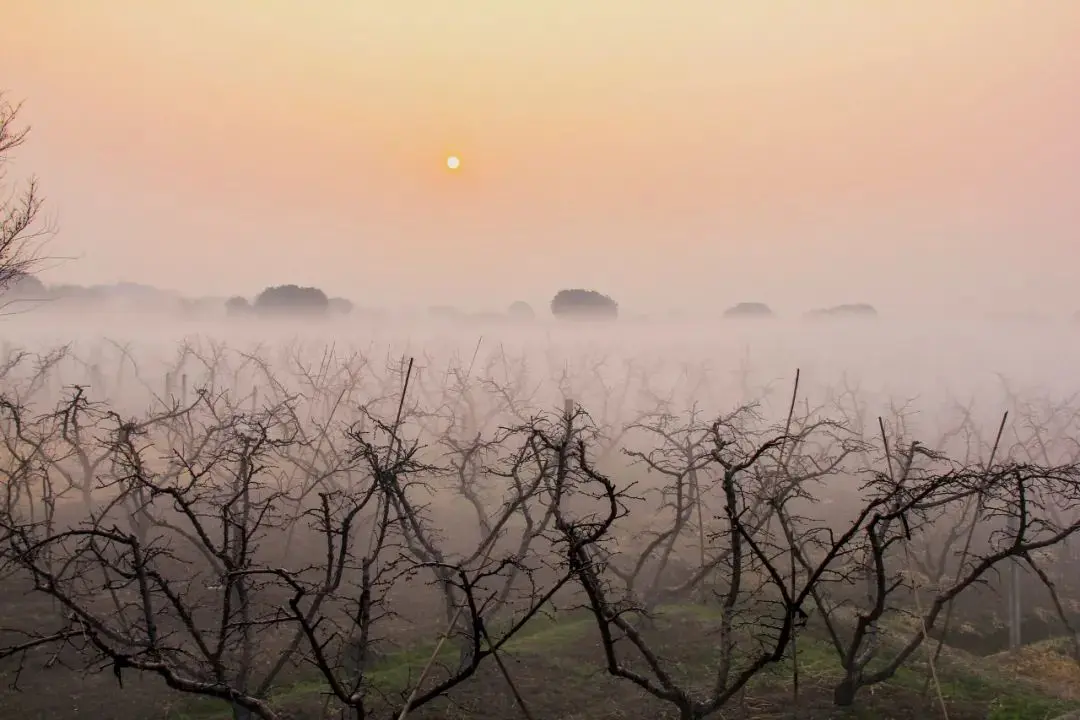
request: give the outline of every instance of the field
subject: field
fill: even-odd
[[[320,718],[326,717],[507,718],[1052,718],[1080,709],[1076,533],[1080,528],[1080,431],[1069,351],[1031,353],[1034,347],[1076,347],[1070,327],[900,326],[894,323],[728,323],[713,327],[382,326],[344,320],[305,326],[260,323],[150,327],[39,327],[19,318],[6,326],[0,434],[0,676],[0,718]]]

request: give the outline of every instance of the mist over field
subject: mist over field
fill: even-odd
[[[43,318],[31,313],[9,316],[4,325],[4,344],[39,352],[70,343],[74,356],[65,383],[77,383],[88,362],[110,367],[119,361],[121,348],[130,352],[142,377],[159,379],[176,363],[185,344],[204,352],[219,346],[233,353],[262,351],[279,360],[290,352],[310,363],[331,352],[330,363],[345,364],[360,356],[375,367],[412,356],[428,375],[471,368],[479,375],[499,370],[490,363],[527,363],[531,377],[544,388],[542,407],[556,410],[562,403],[558,378],[565,367],[578,373],[568,389],[582,400],[601,391],[597,378],[619,383],[630,377],[635,386],[621,421],[651,407],[635,390],[640,378],[647,378],[657,392],[677,391],[684,403],[679,412],[695,403],[711,412],[746,401],[771,400],[786,409],[796,368],[802,371],[802,391],[817,400],[845,384],[871,402],[908,404],[926,422],[956,402],[995,416],[1009,408],[1008,392],[1037,393],[1064,399],[1076,394],[1075,356],[1080,347],[1080,330],[1067,320],[1030,322],[978,318],[961,320],[930,317],[815,320],[803,318],[763,320],[564,322],[555,320],[450,322],[437,319],[344,317],[280,319],[258,317],[199,320],[125,314]],[[138,402],[139,386],[117,388],[110,381],[106,388],[112,399]],[[193,388],[206,373],[189,360],[188,371]]]
[[[816,0],[812,3],[620,0],[284,3],[259,0],[24,2],[0,5],[0,720],[83,718],[94,720],[857,720],[1076,720],[1080,715],[1080,309],[1075,278],[1080,217],[1080,3]]]
[[[1080,532],[1080,418],[1073,360],[1080,338],[1071,319],[902,317],[859,304],[784,316],[759,303],[738,304],[711,318],[625,316],[613,299],[596,291],[562,290],[539,312],[518,302],[502,313],[464,313],[448,303],[420,312],[364,310],[310,287],[272,286],[255,298],[156,306],[144,299],[109,309],[109,297],[132,289],[27,292],[27,278],[18,277],[12,303],[0,340],[0,471],[4,492],[0,524],[0,604],[15,623],[0,624],[0,675],[18,680],[3,702],[53,715],[219,717],[441,717],[448,707],[464,707],[469,718],[601,716],[613,704],[644,720],[674,709],[682,720],[733,712],[748,720],[808,696],[814,718],[852,707],[882,713],[876,689],[894,693],[910,716],[984,717],[995,708],[1033,718],[1075,708],[1080,666],[1076,533]],[[108,672],[64,677],[73,698],[52,692],[51,656],[76,669],[108,668],[137,680],[115,688]],[[563,695],[549,690],[569,677],[580,683]]]

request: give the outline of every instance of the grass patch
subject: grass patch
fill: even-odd
[[[537,615],[512,638],[503,645],[501,652],[516,655],[544,655],[549,657],[552,664],[571,674],[582,676],[584,670],[591,677],[595,672],[590,668],[582,668],[580,664],[559,658],[558,651],[569,643],[581,641],[592,626],[592,616],[582,612],[557,615]],[[417,678],[438,644],[436,640],[429,643],[389,654],[368,671],[367,678],[374,693],[394,697],[407,690]],[[314,673],[310,680],[300,680],[274,689],[270,694],[270,700],[274,705],[289,706],[305,704],[321,699],[328,690],[324,679]],[[172,720],[213,720],[231,717],[231,710],[220,701],[208,698],[192,698],[185,701],[183,709],[174,711],[166,716]],[[449,643],[443,643],[436,660],[436,664],[449,664],[456,660],[457,648]],[[500,636],[493,632],[496,639]]]
[[[946,649],[936,666],[942,694],[953,716],[954,708],[964,708],[990,720],[1045,720],[1080,708],[1080,668],[1077,672],[1078,694],[1059,692],[1057,685],[1037,682],[1006,663]],[[582,708],[595,705],[597,692],[604,696],[628,686],[608,678],[600,665],[583,661],[579,650],[583,643],[594,644],[593,619],[581,612],[536,617],[503,647],[505,654],[521,661],[523,670],[558,684],[560,694],[580,698]],[[673,660],[674,674],[682,681],[696,685],[709,682],[716,645],[710,638],[718,626],[721,615],[717,607],[687,604],[661,607],[647,635]],[[842,718],[884,717],[899,697],[908,708],[919,705],[926,676],[926,648],[919,649],[908,666],[901,668],[891,680],[873,689],[863,689],[854,707],[845,712],[833,712],[828,716]],[[802,633],[796,643],[802,693],[827,699],[843,674],[832,644],[811,632]],[[413,683],[434,649],[434,641],[389,655],[367,673],[373,692],[395,698]],[[758,674],[747,688],[748,695],[789,703],[792,660],[788,658]],[[314,677],[275,689],[270,698],[275,705],[288,708],[311,707],[322,702],[326,688],[322,679]],[[217,701],[195,699],[185,703],[183,711],[168,715],[175,720],[210,720],[230,717],[229,709]],[[439,663],[454,664],[457,650],[445,643],[437,659]],[[901,636],[885,634],[882,652],[887,658],[896,648]],[[935,687],[931,682],[928,695],[932,714],[938,715]],[[1038,651],[1040,657],[1059,652],[1049,646]],[[1030,669],[1036,665],[1016,662]],[[1054,663],[1064,656],[1054,655]]]

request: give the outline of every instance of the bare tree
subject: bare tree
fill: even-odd
[[[833,691],[836,705],[851,706],[859,690],[888,680],[922,646],[959,595],[978,584],[1003,563],[1016,559],[1037,568],[1037,552],[1056,546],[1080,530],[1080,523],[1056,524],[1048,507],[1051,501],[1072,511],[1080,500],[1080,467],[1073,465],[1050,467],[1009,462],[988,467],[956,463],[914,441],[894,449],[886,440],[885,456],[886,470],[865,470],[864,507],[852,527],[857,531],[811,595],[845,675]],[[955,563],[954,575],[929,584],[913,571],[912,550],[944,524],[970,526],[973,508],[977,508],[977,520],[990,526],[989,538],[982,544],[966,544]],[[810,559],[835,550],[832,533],[811,532],[806,520],[781,507],[778,516],[802,572],[809,576],[817,565]],[[911,616],[917,628],[890,649],[882,641],[889,616]]]
[[[0,91],[0,292],[20,278],[33,272],[40,263],[40,249],[52,230],[41,218],[43,199],[36,178],[31,177],[22,189],[6,187],[6,176],[12,153],[24,144],[29,134],[29,127],[20,127],[19,122],[21,103],[13,104]]]
[[[488,657],[495,661],[528,718],[525,704],[499,654],[506,642],[552,602],[575,575],[568,565],[550,562],[550,549],[561,537],[551,527],[554,508],[594,482],[586,476],[556,476],[549,423],[542,418],[495,432],[490,445],[498,450],[485,463],[460,468],[458,479],[464,494],[483,478],[503,484],[500,505],[478,497],[479,540],[463,551],[448,546],[424,505],[429,483],[446,472],[420,459],[421,444],[400,434],[410,372],[407,368],[394,422],[383,422],[371,408],[360,407],[360,419],[337,434],[331,422],[339,405],[329,399],[352,388],[354,378],[331,384],[327,371],[306,375],[307,395],[302,401],[279,384],[281,401],[248,412],[224,391],[201,386],[185,404],[173,399],[132,421],[88,400],[78,386],[59,408],[37,415],[12,400],[2,404],[8,497],[0,514],[0,560],[4,578],[52,600],[56,612],[51,626],[0,629],[17,640],[0,648],[0,657],[31,658],[37,650],[69,648],[85,668],[111,667],[121,684],[126,670],[155,674],[177,691],[227,701],[237,718],[279,716],[271,692],[296,665],[315,669],[339,704],[357,717],[402,713],[437,699],[470,678]],[[382,620],[396,616],[387,600],[394,586],[428,574],[446,610],[446,633],[462,647],[458,662],[437,672],[426,669],[393,699],[369,675],[385,641]],[[591,543],[599,541],[611,523],[580,526]],[[315,551],[288,552],[281,540],[309,542],[315,537]],[[300,414],[300,404],[323,409],[323,420]],[[62,503],[65,491],[85,493],[84,503]],[[209,357],[210,376],[224,369],[222,357]]]
[[[777,475],[775,468],[784,464],[784,448],[806,439],[777,430],[760,434],[744,423],[753,414],[745,408],[716,420],[707,431],[707,452],[702,453],[704,442],[692,435],[668,441],[674,453],[669,465],[657,455],[651,458],[654,467],[666,469],[676,495],[692,470],[705,471],[704,458],[717,470],[715,488],[721,502],[719,524],[709,529],[709,558],[696,576],[711,574],[720,617],[712,678],[703,693],[677,680],[676,664],[662,657],[632,617],[651,612],[632,596],[616,592],[607,576],[616,557],[603,543],[584,540],[561,506],[556,513],[556,526],[564,535],[564,547],[599,633],[608,673],[630,682],[656,698],[672,704],[683,720],[703,718],[719,713],[763,668],[784,658],[807,616],[802,606],[857,531],[858,523],[832,538],[832,545],[802,578],[784,569],[786,553],[768,528],[769,516],[798,497],[792,488],[800,482],[810,483],[838,462],[835,457],[799,482]],[[571,460],[597,483],[611,483],[590,467],[584,444],[558,446],[565,463]],[[676,529],[686,526],[694,503],[676,502],[671,506],[669,522]],[[646,556],[666,546],[675,531],[658,532],[646,548]],[[611,491],[621,503],[630,500],[624,492]],[[688,483],[682,492],[692,500],[695,494]],[[841,446],[837,456],[842,458],[848,451]],[[623,571],[613,575],[634,576]]]
[[[110,665],[121,683],[126,669],[156,674],[175,690],[218,698],[232,704],[235,716],[277,717],[265,698],[279,668],[265,647],[257,651],[256,634],[263,642],[283,624],[271,589],[249,570],[263,562],[259,545],[272,531],[278,531],[277,490],[267,476],[266,458],[277,440],[273,413],[258,417],[232,416],[218,419],[209,414],[200,444],[155,455],[149,424],[122,421],[114,415],[96,426],[107,455],[108,479],[101,488],[112,497],[74,522],[40,523],[10,510],[2,517],[3,561],[36,591],[60,605],[57,628],[29,641],[30,645],[48,640],[77,643],[87,666]]]
[[[355,717],[404,717],[411,711],[442,697],[472,677],[486,659],[493,658],[526,718],[529,711],[500,655],[504,647],[573,580],[574,571],[568,564],[552,564],[541,550],[529,550],[534,541],[558,542],[558,535],[544,533],[549,523],[526,523],[526,528],[506,552],[496,548],[496,542],[518,512],[532,518],[530,505],[550,507],[577,492],[588,492],[590,480],[569,474],[559,477],[548,441],[554,427],[542,418],[509,431],[503,441],[512,450],[506,459],[506,475],[513,483],[503,507],[490,517],[478,543],[465,553],[452,553],[439,545],[437,534],[413,496],[424,490],[416,474],[431,470],[416,461],[417,445],[399,448],[388,425],[380,429],[389,439],[381,448],[370,435],[355,437],[357,453],[370,468],[371,488],[361,496],[358,489],[323,495],[317,516],[327,542],[326,555],[334,559],[327,575],[333,598],[315,613],[310,605],[311,586],[291,581],[294,594],[287,605],[307,640],[302,653],[326,681],[330,694]],[[386,601],[391,586],[428,572],[447,612],[446,628],[427,664],[396,698],[382,697],[368,676],[377,651],[379,621],[394,614]],[[609,515],[588,526],[577,525],[591,543],[599,541],[616,517]],[[456,654],[457,662],[435,664],[444,641],[453,635],[465,650]],[[377,510],[373,524],[363,527],[355,521],[357,508],[369,503]],[[343,638],[350,638],[350,658],[339,652]],[[348,608],[347,612],[331,612],[334,603]],[[610,492],[610,488],[590,488],[599,493]]]

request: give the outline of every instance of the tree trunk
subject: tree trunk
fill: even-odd
[[[838,707],[849,707],[853,705],[857,689],[855,680],[852,676],[848,675],[834,688],[834,704]]]

